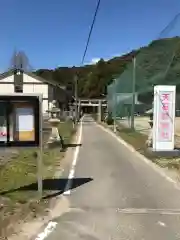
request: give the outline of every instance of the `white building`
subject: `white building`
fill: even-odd
[[[45,113],[49,108],[50,102],[52,102],[52,100],[57,100],[59,101],[61,105],[66,102],[67,98],[66,90],[56,82],[46,80],[32,73],[22,72],[24,71],[18,70],[11,70],[9,71],[4,73],[0,75],[0,94],[8,94],[18,92],[26,93],[30,93],[43,94],[43,113]]]

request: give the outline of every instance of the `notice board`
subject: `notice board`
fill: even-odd
[[[42,97],[39,95],[29,95],[21,94],[17,93],[12,95],[0,95],[0,146],[39,146],[40,138],[40,134],[42,130]]]

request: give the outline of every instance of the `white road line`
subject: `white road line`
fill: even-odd
[[[77,137],[77,145],[74,153],[72,165],[69,173],[68,180],[66,185],[65,190],[63,194],[66,195],[70,195],[71,191],[72,179],[74,178],[76,163],[77,165],[77,160],[79,152],[81,142],[82,138],[82,123],[83,117],[80,122],[79,136],[78,134]]]
[[[117,213],[124,214],[147,214],[147,215],[151,214],[168,215],[180,215],[180,209],[156,209],[140,208],[126,208],[122,209],[118,208],[116,211]]]
[[[47,226],[44,230],[44,231],[39,234],[38,235],[35,239],[36,240],[43,240],[48,237],[51,232],[56,228],[57,224],[57,222],[54,222],[50,221]]]
[[[131,145],[126,142],[119,136],[118,136],[110,130],[98,124],[97,125],[98,127],[102,129],[102,130],[106,132],[116,139],[120,144],[124,145],[127,149],[133,153],[143,161],[157,172],[168,181],[172,183],[176,189],[180,190],[180,186],[178,186],[178,183],[166,174],[163,169],[162,169],[154,163],[152,162],[144,156],[142,155],[134,149]]]
[[[75,151],[71,168],[70,173],[69,171],[68,181],[66,185],[65,192],[62,194],[67,195],[69,195],[71,190],[70,189],[75,172],[75,168],[77,161],[79,150],[82,138],[82,119],[80,122],[79,135],[77,135],[77,140],[76,142],[77,146],[75,150]],[[49,236],[55,229],[57,224],[57,222],[50,221],[44,230],[44,231],[39,234],[38,235],[35,239],[36,240],[43,240]]]
[[[166,227],[166,224],[164,222],[158,221],[158,224],[163,227]]]

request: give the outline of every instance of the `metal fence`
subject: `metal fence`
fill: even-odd
[[[128,127],[134,128],[134,116],[142,116],[146,115],[147,111],[152,108],[153,94],[153,90],[155,85],[177,85],[177,91],[178,93],[180,82],[180,37],[165,38],[167,34],[163,33],[163,36],[152,42],[146,47],[140,49],[138,53],[134,57],[131,63],[127,65],[126,69],[120,76],[116,77],[113,81],[107,88],[107,93],[108,113],[112,115],[113,119],[116,121],[121,121],[125,123]],[[176,109],[180,109],[179,100],[178,100],[176,105]],[[180,99],[178,95],[176,99]],[[179,114],[179,111],[176,112]]]
[[[112,80],[114,81],[107,87],[107,94],[108,114],[110,114],[116,122],[122,122],[133,129],[135,116],[145,116],[152,107],[153,95],[153,90],[155,85],[177,85],[177,93],[180,89],[180,39],[179,34],[180,18],[180,14],[179,13],[159,35],[154,41],[150,42],[148,46],[140,49],[134,57],[131,63],[127,65],[126,70],[119,76]],[[179,117],[180,102],[180,98],[177,94],[176,109],[177,109],[176,113]]]

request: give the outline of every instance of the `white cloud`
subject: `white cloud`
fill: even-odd
[[[91,61],[86,63],[87,64],[97,64],[100,60],[101,58],[92,58]],[[102,58],[104,61],[107,61],[115,57],[120,56],[120,54],[114,54],[110,57]]]
[[[97,64],[95,63],[99,62],[100,58],[94,58],[91,60],[91,64]]]

